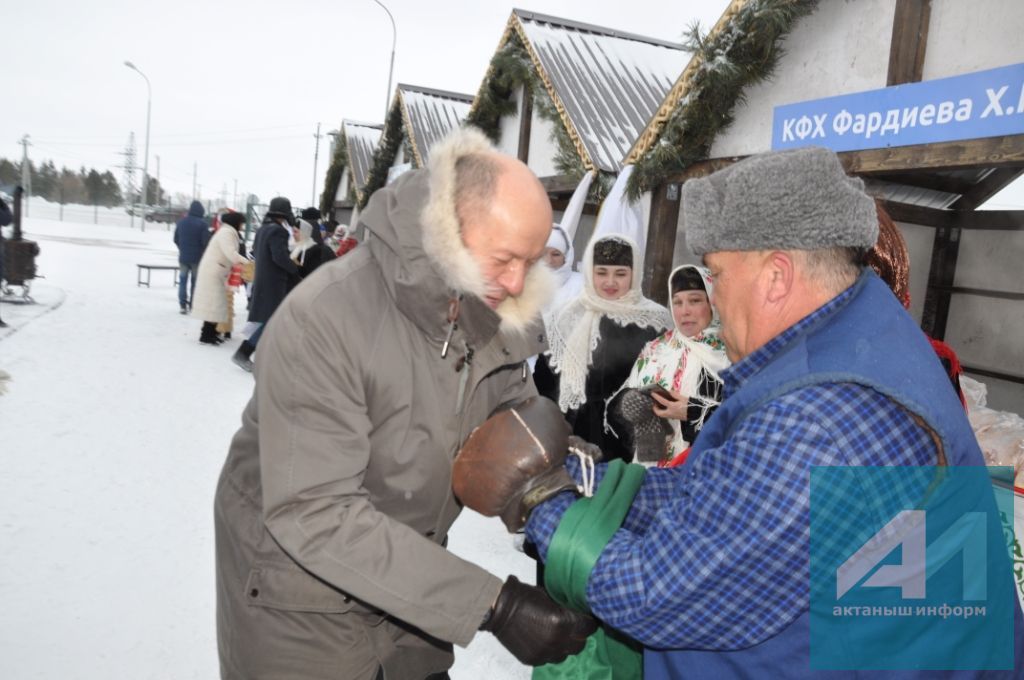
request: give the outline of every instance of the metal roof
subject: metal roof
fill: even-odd
[[[404,84],[399,84],[398,89],[407,134],[412,142],[417,167],[424,167],[428,160],[430,148],[459,126],[468,114],[473,100],[471,95],[427,88]]]
[[[346,140],[350,179],[356,190],[357,197],[361,198],[361,191],[366,184],[373,160],[373,155],[382,134],[382,125],[362,123],[345,120],[343,124],[343,132]]]
[[[586,24],[515,9],[510,20],[510,27],[518,31],[533,59],[539,63],[540,74],[558,108],[561,104],[571,136],[575,133],[585,153],[584,163],[604,171],[617,172],[622,168],[622,160],[662,102],[690,57],[680,45]]]
[[[675,73],[672,84],[661,101],[656,106],[651,117],[644,124],[631,147],[624,156],[626,163],[634,163],[646,154],[659,138],[664,125],[675,110],[690,93],[693,77],[703,65],[703,58],[700,53],[696,53],[684,63],[685,68]],[[730,0],[729,4],[705,38],[710,39],[726,28],[734,18],[751,0]]]

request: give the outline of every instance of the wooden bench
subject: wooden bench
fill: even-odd
[[[137,264],[137,287],[144,285],[150,288],[150,279],[152,270],[173,270],[174,274],[172,285],[177,285],[179,265],[163,265],[141,264]],[[143,270],[146,274],[145,280],[143,280]]]

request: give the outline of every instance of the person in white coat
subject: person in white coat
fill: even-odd
[[[192,315],[203,320],[200,337],[200,342],[204,344],[216,345],[222,342],[216,331],[216,324],[227,321],[229,313],[225,291],[232,266],[247,261],[239,252],[240,229],[244,222],[244,217],[241,213],[233,212],[221,216],[221,227],[217,229],[204,252],[199,265],[196,288],[192,309]]]

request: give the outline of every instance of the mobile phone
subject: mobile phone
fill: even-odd
[[[655,383],[651,385],[644,388],[647,391],[652,394],[657,394],[663,398],[669,400],[674,400],[674,398],[670,392],[665,388],[659,384]]]

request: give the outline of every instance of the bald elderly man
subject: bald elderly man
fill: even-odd
[[[542,475],[509,485],[507,471],[533,469],[494,440],[480,469],[493,470],[497,488],[468,506],[505,508],[501,517],[528,518],[526,533],[552,572],[571,572],[570,586],[600,620],[644,645],[644,678],[860,678],[862,669],[886,669],[877,678],[1020,678],[1024,667],[1024,631],[1013,594],[1009,563],[1000,567],[1001,529],[986,471],[981,467],[979,485],[941,505],[955,518],[980,509],[988,519],[988,554],[969,551],[997,571],[988,577],[987,615],[948,625],[944,618],[883,618],[890,606],[866,607],[871,637],[857,637],[853,619],[826,620],[835,610],[812,610],[811,592],[837,595],[834,582],[812,580],[813,470],[834,466],[855,473],[854,490],[839,494],[828,530],[815,534],[832,556],[850,556],[871,534],[849,544],[839,542],[895,515],[882,509],[915,507],[932,497],[937,466],[975,477],[984,461],[960,403],[924,334],[884,283],[860,263],[878,235],[876,208],[859,179],[847,178],[835,154],[819,147],[756,155],[706,178],[687,181],[682,194],[688,245],[714,276],[714,298],[732,367],[722,373],[725,398],[705,425],[683,467],[647,470],[625,514],[603,547],[582,556],[560,537],[580,525],[580,510],[598,507],[607,488],[615,499],[622,482],[615,465],[598,465],[596,498],[578,503],[574,493],[562,492],[537,505],[536,478],[559,472],[539,466]],[[886,482],[874,490],[865,479],[870,470],[896,471],[924,484]],[[579,483],[579,468],[573,457],[567,468]],[[816,625],[829,631],[815,648]],[[454,477],[459,487],[461,456]],[[962,592],[954,573],[955,597]]]
[[[367,246],[321,268],[288,296],[269,324],[255,364],[255,389],[230,448],[216,493],[217,623],[222,678],[244,680],[260,678],[402,680],[445,677],[453,661],[452,643],[467,646],[479,630],[490,631],[522,662],[535,665],[558,660],[581,649],[594,624],[591,618],[559,607],[540,589],[495,576],[445,550],[447,532],[461,510],[451,491],[451,461],[465,438],[498,408],[536,394],[525,360],[546,348],[538,314],[551,289],[550,272],[540,262],[552,222],[548,197],[538,180],[520,161],[498,154],[478,131],[458,131],[432,151],[429,169],[411,172],[374,194],[360,219],[372,235]]]

